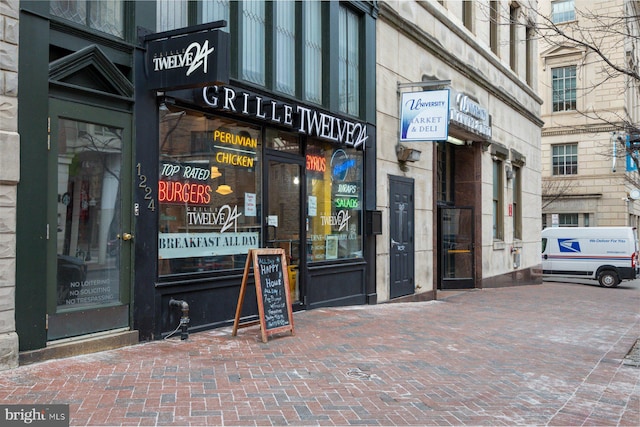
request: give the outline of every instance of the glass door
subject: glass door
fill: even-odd
[[[440,245],[440,289],[453,289],[474,288],[474,245],[473,212],[472,207],[462,208],[449,208],[439,207],[440,223],[439,235]]]
[[[301,277],[299,273],[302,254],[301,235],[301,183],[303,182],[302,165],[286,160],[269,159],[267,163],[267,175],[266,192],[267,196],[266,235],[266,246],[272,248],[280,248],[284,249],[288,266],[288,275],[292,302],[301,302],[300,282]]]
[[[47,289],[48,341],[128,327],[131,278],[132,227],[129,208],[131,195],[129,188],[130,179],[131,115],[55,100],[50,100],[50,119],[51,169],[56,173],[48,186],[57,186],[48,193],[54,195],[49,202],[50,229],[49,268],[55,271],[50,277]]]

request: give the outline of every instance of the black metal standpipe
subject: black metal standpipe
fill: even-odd
[[[182,300],[178,300],[171,298],[169,302],[169,306],[175,306],[181,308],[182,312],[182,316],[180,320],[181,334],[181,340],[185,340],[188,339],[189,310],[189,306],[187,302]]]

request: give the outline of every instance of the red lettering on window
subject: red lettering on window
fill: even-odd
[[[306,166],[307,170],[319,172],[326,172],[326,160],[323,156],[313,155],[306,155]]]
[[[160,180],[158,187],[158,201],[164,203],[187,203],[191,205],[207,205],[211,200],[212,189],[210,185],[191,183],[184,183],[172,181],[164,181]]]

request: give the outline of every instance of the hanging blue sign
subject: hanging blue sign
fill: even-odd
[[[625,145],[627,154],[626,155],[626,172],[634,172],[638,170],[637,165],[633,157],[638,158],[639,154],[638,150],[632,150],[630,147],[630,139],[628,134],[626,137],[626,141]]]

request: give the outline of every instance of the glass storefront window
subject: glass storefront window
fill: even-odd
[[[310,261],[332,260],[347,258],[362,257],[363,156],[361,151],[318,142],[308,144],[306,158],[308,230],[307,235],[308,242],[307,250]]]
[[[59,123],[58,146],[57,259],[57,305],[60,309],[98,306],[104,304],[111,304],[120,300],[120,282],[119,275],[120,245],[116,234],[120,232],[120,177],[122,153],[122,129],[114,128],[62,118]]]
[[[301,154],[301,147],[298,136],[292,133],[271,128],[267,128],[266,133],[266,139],[265,144],[267,148],[283,152],[295,154]]]
[[[260,188],[259,184],[260,170],[261,131],[258,127],[218,117],[210,117],[181,110],[170,111],[164,105],[160,109],[160,154],[158,195],[160,209],[159,216],[159,275],[163,275],[209,271],[244,267],[248,250],[260,246]]]

